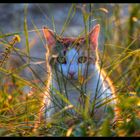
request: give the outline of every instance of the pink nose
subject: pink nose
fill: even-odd
[[[72,78],[74,76],[75,72],[69,72],[69,74]]]

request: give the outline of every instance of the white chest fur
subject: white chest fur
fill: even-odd
[[[97,102],[103,100],[107,99],[107,98],[111,97],[112,93],[112,91],[110,89],[109,85],[105,84],[105,79],[103,79],[103,77],[100,73],[99,69],[95,66],[95,68],[92,76],[86,83],[83,87],[83,89],[81,89],[81,85],[80,87],[77,83],[74,83],[74,81],[71,81],[62,79],[59,76],[57,81],[55,76],[52,79],[51,88],[50,92],[51,90],[52,99],[55,103],[56,102],[64,100],[62,99],[63,97],[68,99],[72,105],[74,105],[76,107],[80,104],[79,100],[83,90],[85,94],[85,95],[89,97],[91,103],[96,97]],[[49,118],[54,111],[55,113],[55,106],[52,101],[51,105],[52,107],[51,111],[48,111],[47,115]],[[61,81],[61,85],[58,81]],[[56,98],[57,96],[57,100],[55,100]],[[53,112],[52,110],[53,108]],[[63,96],[60,96],[61,95]]]

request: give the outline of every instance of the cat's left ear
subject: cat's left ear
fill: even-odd
[[[46,39],[49,46],[54,46],[56,42],[55,40],[54,33],[54,32],[50,30],[46,27],[43,28],[43,32],[45,39]]]
[[[95,49],[98,47],[98,41],[100,29],[100,25],[98,24],[96,25],[95,25],[89,34],[91,44],[94,50]]]

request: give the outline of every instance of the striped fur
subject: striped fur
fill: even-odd
[[[47,67],[49,64],[51,76],[52,77],[48,80],[52,80],[49,82],[50,92],[46,91],[46,92],[49,96],[49,98],[45,96],[43,104],[47,103],[46,112],[46,117],[50,117],[58,110],[63,108],[52,108],[56,105],[51,101],[57,100],[55,99],[62,100],[57,94],[57,91],[64,96],[68,98],[68,99],[74,107],[77,107],[80,103],[81,92],[76,89],[82,84],[83,88],[84,86],[88,89],[87,91],[83,93],[88,95],[85,96],[89,97],[91,102],[93,101],[96,95],[96,90],[98,95],[97,96],[99,100],[105,98],[116,98],[115,91],[115,89],[112,83],[112,82],[103,69],[100,69],[98,62],[99,61],[98,50],[98,38],[100,29],[100,25],[96,25],[89,34],[88,38],[89,40],[89,45],[87,45],[87,41],[85,37],[74,38],[70,37],[63,37],[63,38],[57,35],[52,31],[46,28],[43,29],[43,32],[48,45],[49,53],[46,58],[47,62]],[[76,63],[80,56],[84,56],[82,55],[87,56],[89,65],[89,69],[85,67],[88,65],[86,63],[82,64]],[[58,59],[56,59],[60,56],[65,57],[66,60],[68,64],[58,64]],[[73,79],[69,79],[68,75],[70,70],[75,72]],[[104,107],[98,110],[99,114],[96,116],[102,116],[101,110],[104,110]],[[84,76],[85,72],[87,69],[89,78],[86,79]],[[79,73],[75,71],[79,69],[79,67],[81,67],[81,74],[79,79]],[[116,104],[117,99],[115,99],[111,102]],[[97,87],[98,83],[100,88]],[[49,110],[50,106],[52,109]],[[56,70],[58,71],[56,75]],[[60,86],[58,81],[60,81]],[[66,93],[66,89],[67,91],[67,96]],[[97,82],[98,80],[99,78],[99,82]],[[75,85],[77,86],[73,86],[73,84]],[[61,89],[60,91],[60,87],[61,85]],[[69,66],[69,71],[68,69]],[[63,70],[63,75],[62,73]],[[105,92],[104,94],[102,93]]]

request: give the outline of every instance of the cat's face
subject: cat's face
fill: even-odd
[[[89,54],[84,53],[83,49],[80,49],[78,50],[75,47],[69,48],[69,50],[62,49],[61,52],[62,53],[57,54],[57,56],[58,57],[54,58],[51,59],[55,59],[55,63],[52,65],[55,65],[57,70],[64,75],[67,79],[72,80],[77,80],[79,78],[86,78],[86,74],[87,68],[87,66],[89,70],[87,71],[91,70],[91,68],[93,69],[94,64],[93,66],[94,60],[95,58],[88,55]]]
[[[44,28],[44,34],[46,39],[51,53],[50,56],[50,63],[52,67],[56,69],[64,76],[68,79],[71,80],[80,80],[85,79],[93,73],[97,56],[96,51],[98,43],[98,38],[100,27],[99,25],[96,25],[93,29],[89,34],[89,45],[87,45],[86,38],[83,37],[79,38],[65,38],[55,37],[54,33],[46,28]]]

